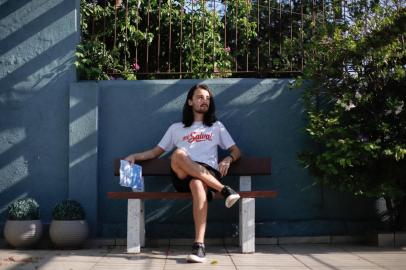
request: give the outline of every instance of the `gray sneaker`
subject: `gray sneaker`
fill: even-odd
[[[232,207],[240,198],[240,195],[228,186],[224,186],[224,187],[221,191],[221,193],[225,199],[225,206],[228,208]]]
[[[197,242],[192,245],[192,252],[187,257],[187,262],[192,263],[201,263],[205,261],[206,260],[205,255],[205,247],[203,243],[202,243]]]

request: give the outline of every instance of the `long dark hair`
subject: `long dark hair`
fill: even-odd
[[[187,97],[183,107],[183,115],[182,122],[184,125],[184,127],[189,127],[193,124],[194,120],[194,116],[192,106],[188,105],[188,100],[192,100],[195,90],[199,89],[203,89],[209,92],[210,96],[210,102],[208,110],[205,114],[203,120],[204,125],[208,126],[212,126],[213,123],[217,121],[217,119],[215,115],[215,105],[213,96],[212,92],[209,87],[205,84],[195,84],[189,91],[187,95]]]

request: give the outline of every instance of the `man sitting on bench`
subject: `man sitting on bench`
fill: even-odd
[[[225,199],[225,205],[228,209],[237,202],[240,197],[233,189],[221,183],[221,178],[227,174],[230,164],[240,158],[241,152],[222,123],[215,117],[215,106],[212,92],[207,85],[203,84],[194,85],[189,91],[183,109],[183,116],[182,123],[175,123],[171,125],[158,145],[154,148],[145,152],[132,154],[124,159],[132,163],[157,158],[162,154],[176,148],[171,157],[172,182],[177,192],[191,192],[193,199],[193,213],[195,229],[195,241],[192,247],[192,252],[187,258],[187,262],[205,262],[205,252],[204,239],[206,224],[208,203],[213,197],[215,191],[221,192]],[[218,164],[218,147],[229,150],[230,154]]]

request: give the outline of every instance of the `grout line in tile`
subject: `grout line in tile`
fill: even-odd
[[[368,262],[373,264],[383,269],[389,270],[389,268],[387,268],[383,265],[381,265],[370,260],[358,254],[351,251],[347,250],[343,247],[342,249],[346,252],[347,252],[354,255],[355,256],[363,260],[368,261]]]
[[[230,259],[235,269],[238,270],[238,266],[236,264],[233,258],[229,252],[228,248],[227,247],[225,241],[223,242],[223,246],[227,254],[227,255]]]
[[[101,253],[103,254],[103,256],[99,256],[99,260],[96,262],[94,264],[89,270],[91,270],[95,268],[102,260],[102,259],[106,257],[109,253],[108,249],[107,248],[106,252]]]
[[[311,270],[312,268],[305,263],[303,262],[297,257],[286,249],[281,245],[278,244],[278,247],[285,252],[290,255],[297,261],[303,265],[305,268],[306,266],[306,268]],[[335,269],[334,267],[333,269]]]

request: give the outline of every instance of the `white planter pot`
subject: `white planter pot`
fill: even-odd
[[[52,220],[50,227],[50,238],[53,243],[60,248],[77,248],[81,246],[86,240],[88,236],[88,223],[84,220]]]
[[[16,248],[27,248],[32,246],[36,244],[40,239],[42,235],[42,222],[39,220],[7,220],[5,224],[4,231],[4,236],[7,242],[11,245]]]

